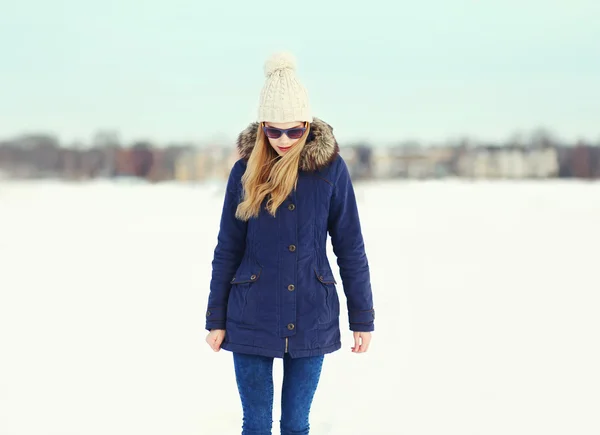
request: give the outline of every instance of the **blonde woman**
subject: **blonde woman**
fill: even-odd
[[[326,252],[327,235],[330,235],[339,268],[347,303],[349,326],[354,336],[353,353],[363,353],[368,350],[374,325],[374,312],[369,270],[352,182],[330,126],[311,115],[307,92],[296,77],[294,57],[285,53],[272,56],[265,64],[266,81],[261,93],[257,120],[239,134],[237,145],[241,157],[234,165],[229,175],[214,258],[206,316],[207,342],[215,352],[224,349],[233,353],[236,380],[243,410],[242,435],[271,434],[274,389],[272,371],[274,357],[283,359],[284,372],[280,426],[282,435],[308,434],[310,409],[320,377],[324,356],[341,348],[339,316],[340,306],[336,283]]]

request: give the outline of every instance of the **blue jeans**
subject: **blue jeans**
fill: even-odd
[[[243,420],[242,435],[272,435],[272,418],[274,389],[272,371],[274,358],[247,354],[233,353],[234,363],[237,384],[243,410]],[[312,402],[320,377],[324,356],[292,358],[286,353],[283,359],[284,369],[281,402],[281,415],[280,426],[282,435],[304,435],[309,434],[309,415]]]

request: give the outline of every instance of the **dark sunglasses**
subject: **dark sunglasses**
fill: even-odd
[[[263,124],[263,130],[265,134],[268,138],[276,139],[280,138],[284,133],[291,139],[298,139],[302,137],[307,128],[306,126],[300,127],[296,127],[288,129],[281,129],[273,127],[268,127]]]

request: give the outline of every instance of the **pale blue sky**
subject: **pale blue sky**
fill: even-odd
[[[522,1],[423,0],[410,2],[373,0],[353,9],[348,1],[303,1],[299,2],[247,1],[150,0],[133,2],[125,0],[0,1],[0,138],[39,130],[57,133],[63,141],[89,140],[98,129],[117,129],[125,141],[147,138],[161,142],[169,140],[198,140],[216,137],[232,138],[253,119],[263,78],[263,62],[274,50],[291,50],[298,59],[298,75],[308,89],[314,114],[333,125],[341,141],[365,138],[379,143],[408,138],[437,140],[466,134],[481,139],[504,139],[515,131],[545,126],[565,138],[600,138],[600,2],[592,0]]]

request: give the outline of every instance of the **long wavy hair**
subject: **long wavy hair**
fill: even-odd
[[[237,206],[236,215],[238,219],[246,221],[259,215],[261,205],[265,198],[269,198],[265,208],[274,217],[278,208],[297,185],[300,157],[310,131],[310,123],[307,123],[307,128],[303,135],[292,147],[288,152],[281,156],[273,149],[264,133],[262,128],[263,124],[259,122],[255,145],[249,157],[246,170],[242,178],[243,192],[243,201]]]

